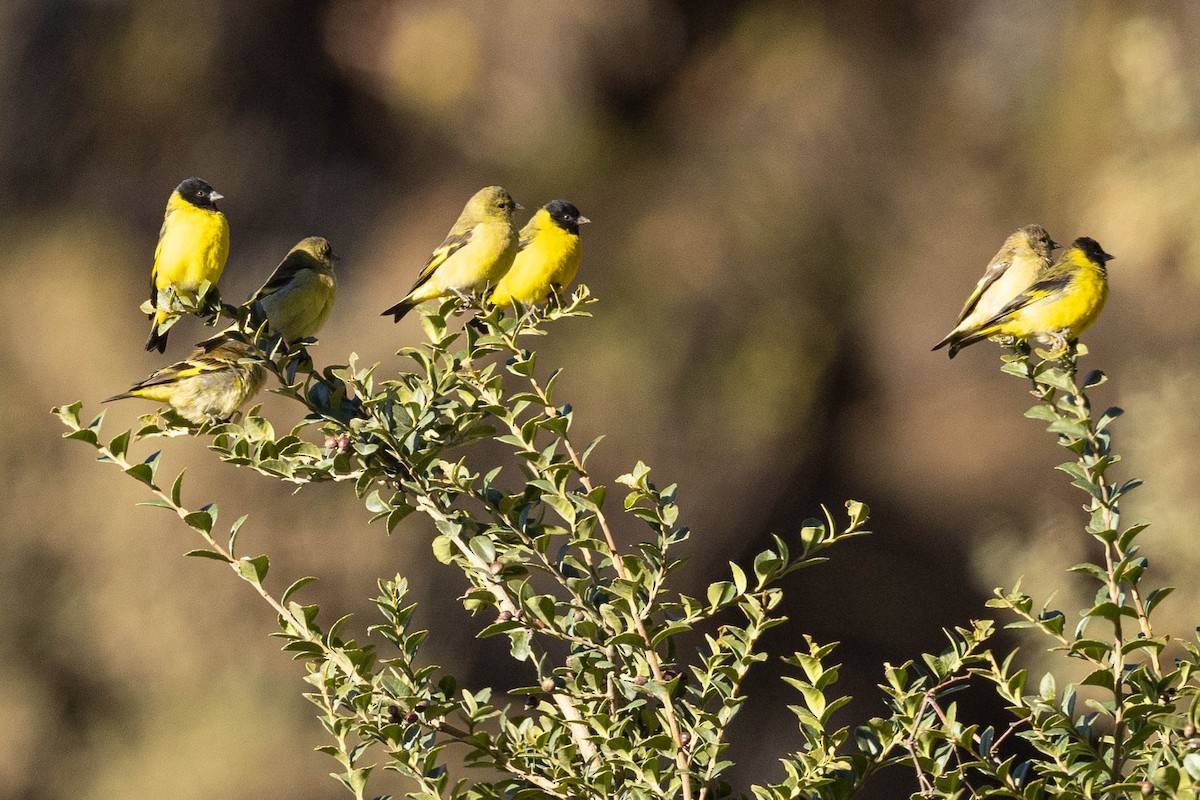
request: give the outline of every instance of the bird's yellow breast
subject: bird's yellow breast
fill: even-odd
[[[553,287],[566,287],[574,280],[581,261],[581,241],[579,236],[552,223],[537,230],[527,245],[518,252],[510,270],[501,280],[491,299],[493,303],[501,305],[511,303],[514,299],[526,305],[536,304],[545,301]]]
[[[1102,311],[1108,292],[1107,278],[1101,268],[1087,261],[1072,273],[1071,281],[1063,289],[1038,299],[1021,309],[1002,325],[1000,333],[1025,338],[1043,333],[1060,332],[1069,340],[1077,339],[1086,329],[1092,325]]]
[[[154,281],[156,289],[160,290],[173,286],[180,293],[194,293],[205,280],[215,285],[221,276],[229,252],[229,228],[227,220],[221,212],[199,208],[173,194],[169,202],[154,262]]]
[[[262,302],[272,329],[288,341],[294,341],[316,335],[328,319],[336,297],[336,282],[332,275],[312,270],[301,270],[286,287],[265,297]]]

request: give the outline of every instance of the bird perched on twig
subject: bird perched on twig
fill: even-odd
[[[1088,237],[1079,237],[1069,246],[1051,268],[1029,287],[1014,298],[989,319],[950,338],[952,352],[991,336],[1010,336],[1021,340],[1032,339],[1051,344],[1054,351],[1065,351],[1068,343],[1073,342],[1097,319],[1106,301],[1108,290],[1106,263],[1113,258],[1094,240]]]
[[[259,354],[253,346],[223,333],[198,344],[188,358],[157,371],[125,392],[103,400],[109,402],[130,397],[137,397],[171,405],[181,416],[195,423],[210,421],[227,421],[261,388],[266,376],[264,367],[252,360]]]
[[[206,283],[215,288],[224,268],[228,254],[230,233],[228,222],[215,203],[224,197],[200,178],[188,178],[181,182],[168,199],[153,263],[149,306],[152,328],[145,349],[165,352],[169,329],[182,311],[164,291],[194,303],[202,286]]]
[[[1011,300],[1034,283],[1050,266],[1052,251],[1058,246],[1040,225],[1026,225],[1010,235],[988,265],[983,276],[966,302],[953,330],[931,349],[936,351],[950,343],[949,357],[953,359],[963,345],[953,343],[996,314]]]
[[[310,236],[300,241],[290,250],[265,283],[250,299],[252,321],[260,325],[264,315],[271,331],[290,343],[316,335],[328,319],[336,298],[337,282],[334,265],[338,260],[328,240],[318,236]]]
[[[383,316],[392,315],[397,322],[414,306],[426,300],[455,296],[462,298],[495,285],[510,268],[517,250],[518,236],[513,220],[513,212],[520,207],[506,190],[498,186],[490,186],[482,189],[472,196],[442,243],[434,250],[408,294],[400,302],[384,311]]]
[[[519,233],[518,250],[512,266],[500,280],[490,298],[490,302],[497,305],[508,305],[515,300],[525,305],[544,303],[551,291],[560,292],[574,280],[581,261],[581,243],[579,225],[590,222],[572,203],[560,198],[550,202],[536,212]]]

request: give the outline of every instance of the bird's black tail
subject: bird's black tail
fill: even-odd
[[[996,333],[995,329],[986,328],[981,330],[977,330],[965,336],[958,336],[948,341],[949,345],[948,357],[953,359],[959,351],[963,348],[988,338]]]
[[[159,333],[159,328],[156,323],[152,323],[152,328],[148,339],[145,346],[146,351],[156,350],[160,353],[165,353],[168,336],[168,332]]]
[[[399,322],[415,305],[406,299],[402,301],[382,312],[381,316],[393,315],[393,322]]]

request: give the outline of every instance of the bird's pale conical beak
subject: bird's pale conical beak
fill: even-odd
[[[1048,240],[1048,246],[1051,251],[1058,249],[1062,246],[1052,240]]]
[[[214,190],[210,194],[210,200],[214,202],[224,199],[224,195],[223,195],[218,192]]]
[[[514,201],[515,210],[524,210],[524,206]]]
[[[577,223],[580,224],[590,223],[592,221],[588,218],[580,215],[577,219]]]

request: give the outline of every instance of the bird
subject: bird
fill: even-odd
[[[590,222],[573,204],[563,199],[556,199],[548,203],[536,212],[519,233],[518,250],[512,266],[500,280],[490,298],[492,305],[509,305],[515,300],[525,305],[544,303],[551,291],[560,292],[574,280],[581,260],[581,242],[578,225]]]
[[[1056,262],[1033,284],[1010,301],[993,316],[969,330],[963,330],[949,340],[954,351],[991,336],[1000,335],[1051,343],[1055,351],[1065,351],[1068,343],[1073,342],[1096,320],[1106,301],[1108,288],[1106,263],[1113,259],[1093,238],[1081,237],[1073,241]]]
[[[227,331],[198,344],[186,359],[159,370],[124,392],[105,399],[104,403],[131,397],[137,397],[171,405],[181,416],[194,423],[228,421],[264,384],[266,373],[263,365],[246,360],[256,358],[258,351],[254,346],[230,336]]]
[[[253,321],[260,325],[264,314],[270,330],[290,343],[316,335],[328,319],[337,295],[337,280],[333,264],[340,259],[333,252],[330,242],[323,237],[310,236],[297,243],[287,254],[268,279],[249,300]]]
[[[488,186],[475,193],[469,200],[443,242],[432,253],[408,294],[398,303],[382,312],[382,316],[392,315],[396,323],[416,305],[426,300],[455,296],[461,299],[495,285],[510,268],[517,250],[518,234],[513,221],[513,212],[521,207],[503,187]]]
[[[952,342],[993,316],[1011,300],[1034,283],[1050,267],[1052,251],[1058,247],[1041,225],[1026,225],[1010,235],[988,265],[983,276],[966,302],[953,330],[932,348],[934,352],[950,343],[949,357],[954,358],[961,346]]]
[[[168,199],[153,263],[150,296],[152,327],[145,349],[165,352],[169,327],[180,312],[177,308],[159,306],[159,294],[169,289],[176,295],[194,301],[201,286],[206,282],[215,288],[224,268],[228,254],[230,233],[227,219],[215,204],[224,197],[203,180],[194,177],[183,180]]]

